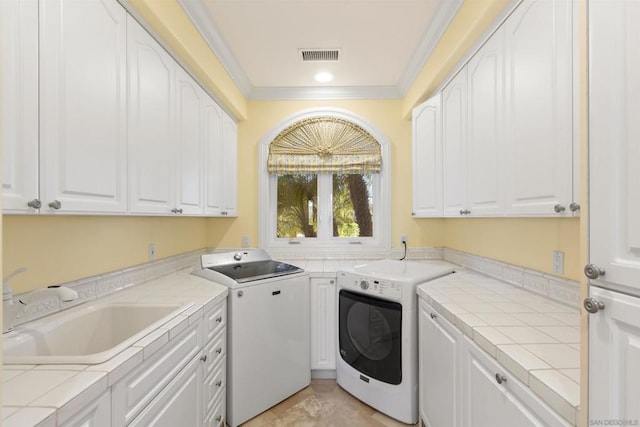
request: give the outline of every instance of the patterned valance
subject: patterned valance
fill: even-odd
[[[317,117],[299,121],[285,129],[277,136],[269,146],[268,167],[268,172],[274,174],[336,173],[379,173],[381,166],[381,151],[380,144],[367,132],[359,126],[346,120],[334,117]]]

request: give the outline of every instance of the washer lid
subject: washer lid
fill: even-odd
[[[303,270],[296,266],[278,261],[268,260],[266,261],[261,261],[205,267],[207,269],[215,271],[228,277],[234,280],[238,283],[242,283],[302,272]]]
[[[341,271],[353,274],[399,282],[416,283],[422,283],[454,272],[458,268],[453,264],[438,260],[432,260],[423,262],[411,261],[405,261],[385,259],[371,262],[350,268],[341,269]]]

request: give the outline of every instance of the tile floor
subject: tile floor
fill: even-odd
[[[308,387],[242,425],[244,427],[261,427],[265,426],[284,427],[327,427],[332,426],[341,427],[345,426],[354,427],[406,427],[407,425],[390,418],[358,400],[338,386],[335,380],[323,379],[313,379]]]

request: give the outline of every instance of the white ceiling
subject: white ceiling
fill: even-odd
[[[386,98],[401,98],[408,89],[461,4],[463,0],[179,0],[180,4],[202,34],[246,97],[253,99]],[[336,62],[301,62],[298,49],[318,49],[340,49],[340,59]],[[335,79],[329,83],[317,83],[313,76],[319,71],[331,71]]]

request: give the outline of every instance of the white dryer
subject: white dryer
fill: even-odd
[[[338,271],[338,336],[337,381],[340,386],[351,394],[379,411],[404,423],[415,424],[418,420],[418,336],[416,287],[431,280],[453,273],[457,266],[443,261],[428,261],[424,262],[389,260],[380,260]]]

